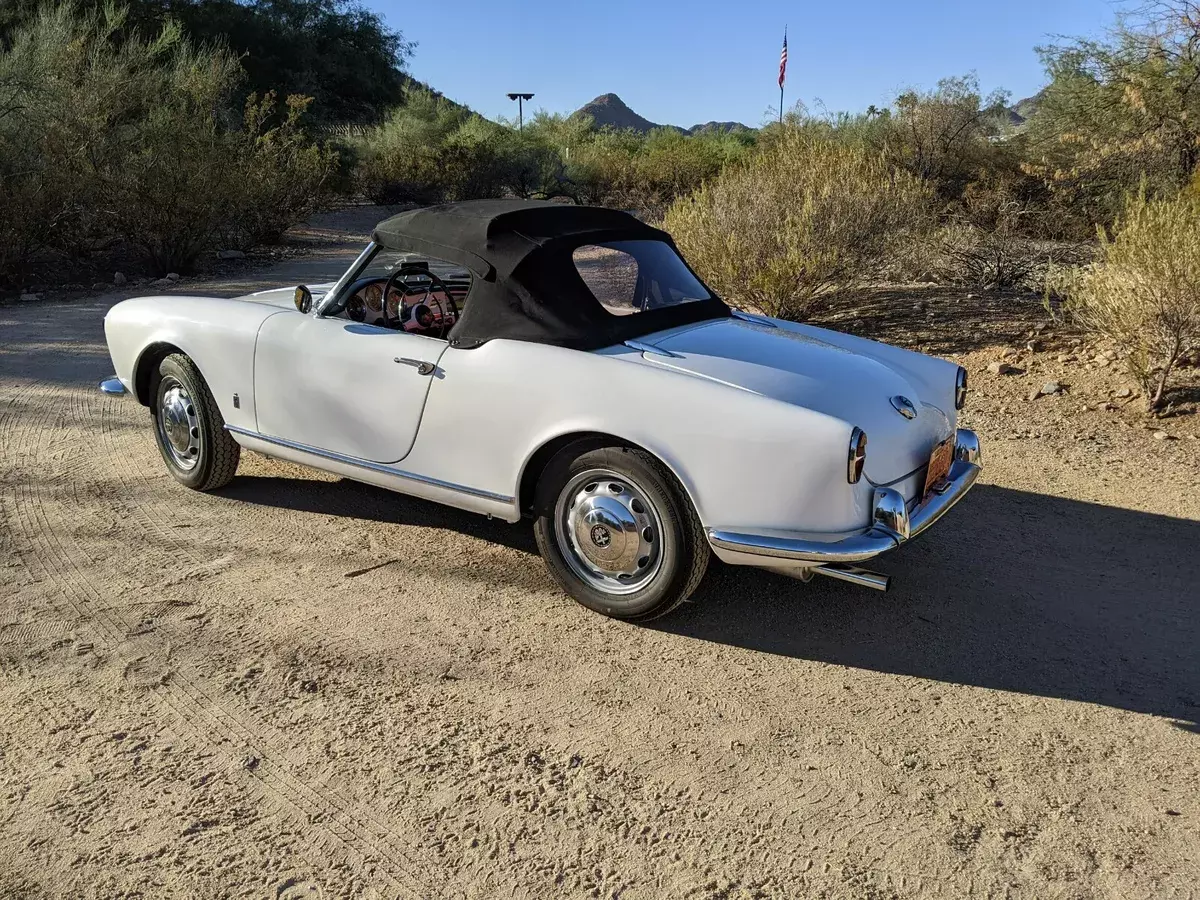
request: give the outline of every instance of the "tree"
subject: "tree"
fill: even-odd
[[[318,122],[329,123],[378,121],[389,108],[401,102],[408,79],[403,70],[414,46],[356,0],[126,0],[125,35],[158,33],[168,21],[178,23],[185,37],[197,45],[223,45],[239,56],[247,77],[247,89],[262,95],[275,89],[280,97],[298,93],[315,98],[309,115]],[[17,27],[32,20],[46,0],[6,0],[0,7],[0,50],[9,44]],[[107,0],[87,0],[78,4],[82,11],[102,12]]]
[[[1000,118],[1004,113],[1008,99],[1006,91],[995,91],[985,98],[981,95],[977,77],[971,75],[941,79],[933,92],[903,91],[894,101],[895,113],[891,118],[893,126],[893,150],[898,162],[915,175],[932,183],[942,199],[960,198],[966,186],[990,166],[994,155],[993,140],[998,135]]]
[[[1029,170],[1045,178],[1057,195],[1061,206],[1077,210],[1088,228],[1092,222],[1112,224],[1126,196],[1143,182],[1151,196],[1170,196],[1193,178],[1200,163],[1200,3],[1195,0],[1154,0],[1121,16],[1105,40],[1078,40],[1038,49],[1051,80],[1029,125],[1030,159]]]

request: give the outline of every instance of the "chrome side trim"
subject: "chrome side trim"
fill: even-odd
[[[126,389],[122,382],[115,375],[100,382],[99,387],[100,391],[106,394],[117,395],[123,395],[127,393]]]
[[[746,312],[738,309],[732,309],[731,313],[733,317],[741,320],[773,328],[779,327],[768,317]]]
[[[344,289],[357,278],[358,274],[374,256],[380,246],[372,240],[328,292],[324,294],[319,303],[314,304],[314,314],[319,317],[333,304]]]
[[[646,342],[635,339],[631,339],[623,342],[625,346],[642,352],[672,358],[679,358],[679,354],[660,348]]]
[[[860,533],[829,543],[798,536],[751,534],[710,528],[706,530],[710,544],[717,549],[772,559],[788,560],[795,563],[831,564],[863,562],[916,537],[946,514],[973,486],[981,470],[980,466],[959,456],[952,464],[944,491],[934,493],[903,517],[907,525],[906,533],[901,529],[893,530],[894,526],[905,524],[897,517],[906,508],[898,492],[888,489],[875,491],[871,527]],[[967,446],[973,446],[978,454],[978,440],[972,431],[961,429],[956,440],[956,457],[960,448],[965,456]]]
[[[467,495],[508,504],[516,502],[514,497],[458,484],[402,470],[391,466],[357,458],[281,438],[264,435],[254,431],[226,424],[225,429],[229,432],[324,458],[340,463]]]

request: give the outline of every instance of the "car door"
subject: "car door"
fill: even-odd
[[[335,318],[322,318],[286,310],[267,319],[260,328],[255,350],[254,379],[258,432],[266,436],[276,437],[358,459],[387,463],[403,460],[413,445],[432,378],[442,374],[436,366],[448,343],[442,340]]]

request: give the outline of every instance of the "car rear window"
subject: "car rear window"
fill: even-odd
[[[689,302],[711,299],[711,294],[695,276],[670,244],[654,240],[634,240],[583,245],[574,251],[573,260],[579,275],[598,302],[612,315],[628,315]]]

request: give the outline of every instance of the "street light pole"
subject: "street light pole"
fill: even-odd
[[[523,101],[533,99],[534,93],[508,93],[507,96],[510,100],[515,100],[518,102],[519,118],[519,130],[523,130]]]

